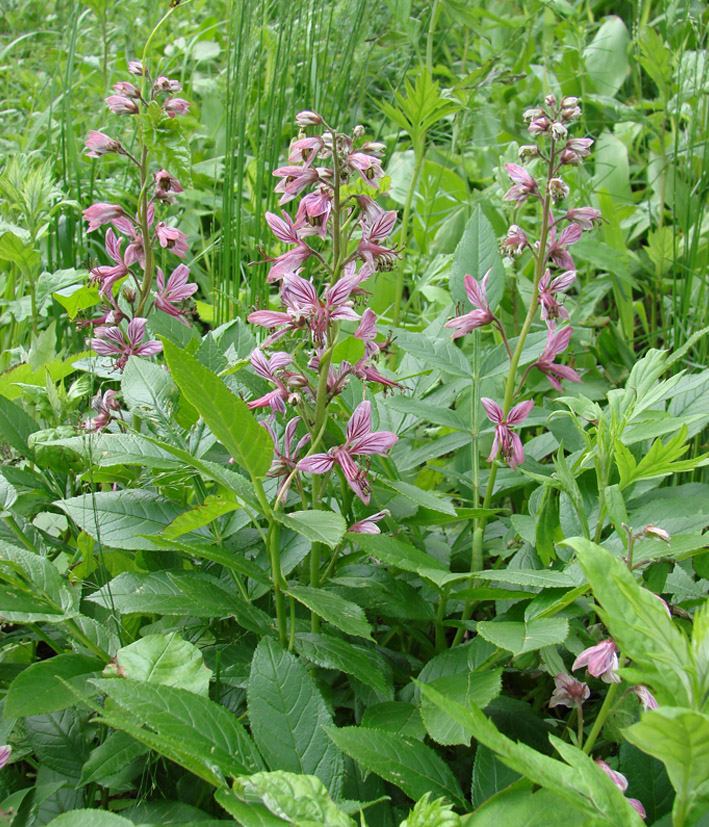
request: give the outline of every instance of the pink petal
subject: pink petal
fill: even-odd
[[[383,454],[398,441],[398,436],[392,432],[384,431],[378,431],[364,436],[360,439],[353,441],[350,445],[350,451],[354,454]]]
[[[485,397],[480,400],[486,412],[489,419],[496,424],[500,424],[504,418],[504,413],[502,409],[494,400]]]
[[[534,406],[534,400],[528,400],[518,404],[512,408],[507,418],[507,422],[511,425],[517,425],[522,423],[526,418]]]
[[[331,469],[335,462],[334,458],[328,454],[314,454],[299,461],[296,467],[300,470],[311,473],[320,474],[325,473]]]
[[[371,429],[371,402],[367,401],[362,401],[354,411],[347,425],[346,434],[346,441],[349,444],[361,438],[370,433]]]

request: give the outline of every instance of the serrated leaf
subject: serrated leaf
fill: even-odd
[[[419,740],[423,740],[427,733],[418,707],[411,703],[399,701],[391,701],[368,706],[363,715],[361,725],[364,727],[392,732]]]
[[[476,204],[454,253],[449,277],[451,294],[454,301],[462,304],[467,312],[473,309],[464,287],[464,275],[469,274],[480,283],[488,270],[493,269],[488,278],[486,295],[490,308],[494,312],[502,298],[505,282],[505,271],[499,251],[498,239],[492,226],[484,214],[480,206]]]
[[[81,785],[94,782],[103,783],[109,778],[127,766],[137,758],[146,753],[146,747],[124,732],[117,730],[109,733],[107,737],[99,746],[94,749],[82,769]]]
[[[328,727],[327,733],[335,744],[368,771],[373,772],[401,789],[414,801],[429,792],[436,797],[444,796],[456,806],[466,808],[465,800],[459,784],[448,765],[429,747],[419,741],[388,732],[362,727],[346,727],[342,728]]]
[[[273,455],[273,443],[266,430],[259,425],[245,403],[231,392],[220,378],[201,365],[197,359],[164,339],[163,344],[165,356],[173,378],[189,403],[198,411],[212,432],[239,465],[255,478],[263,477],[269,469]]]
[[[312,612],[347,634],[365,638],[372,641],[371,627],[367,621],[363,610],[358,605],[347,600],[334,593],[304,586],[298,586],[287,591],[286,593],[304,605]]]
[[[185,534],[208,525],[218,518],[241,508],[241,506],[232,493],[222,495],[208,495],[202,504],[191,510],[178,515],[171,523],[162,530],[161,535],[169,540],[178,538]]]
[[[313,680],[301,663],[290,653],[285,651],[273,639],[263,638],[254,652],[247,693],[249,719],[254,740],[271,768],[306,774],[314,774],[323,782],[332,795],[338,795],[342,782],[343,759],[338,748],[331,743],[323,730],[324,725],[332,724],[332,718]]]
[[[337,547],[341,541],[347,528],[346,522],[342,516],[334,512],[315,510],[317,511],[298,511],[287,514],[279,514],[275,517],[284,525],[300,534],[310,541],[323,543],[333,549]]]
[[[102,661],[95,658],[73,653],[58,654],[45,661],[37,661],[22,671],[12,683],[5,698],[4,715],[8,718],[20,718],[28,715],[45,714],[63,709],[76,704],[76,691],[83,695],[84,689],[93,692],[93,687],[87,685],[89,679],[99,675],[104,665]],[[66,687],[67,682],[75,691]]]
[[[457,517],[456,510],[452,503],[444,499],[431,491],[427,491],[400,480],[389,480],[382,484],[397,492],[418,505],[433,511]]]
[[[107,675],[115,674],[132,680],[176,687],[208,697],[211,672],[205,665],[201,652],[195,645],[183,639],[175,632],[167,634],[150,634],[118,650],[106,670]]]
[[[528,622],[506,621],[497,622],[491,621],[479,621],[475,630],[484,638],[498,647],[511,652],[516,656],[554,644],[562,644],[567,638],[569,629],[568,620],[561,618],[536,618]]]
[[[94,809],[76,809],[61,814],[50,822],[46,827],[134,827],[134,822],[113,813],[106,811]]]
[[[500,694],[502,688],[501,679],[502,669],[477,672],[462,673],[438,678],[429,684],[443,695],[465,706],[471,701],[483,709]],[[428,733],[433,740],[442,745],[470,744],[470,736],[461,725],[454,721],[424,696],[421,703],[421,715]]]
[[[393,695],[393,687],[390,680],[386,677],[382,662],[374,651],[330,635],[318,634],[297,633],[294,641],[295,647],[299,654],[322,668],[339,670],[351,675],[383,695]]]
[[[177,388],[169,373],[162,367],[147,360],[136,357],[130,357],[127,363],[121,378],[121,392],[125,403],[130,410],[145,408],[167,415],[171,404],[176,403],[178,395]]]
[[[0,440],[4,441],[24,457],[32,457],[32,452],[28,446],[28,439],[31,434],[39,430],[39,425],[18,405],[3,396],[0,396]]]
[[[73,707],[46,714],[29,716],[24,718],[24,729],[32,749],[41,763],[65,777],[78,783],[82,767],[89,754],[89,746],[84,733],[84,723],[77,708]]]
[[[416,572],[420,570],[436,570],[448,574],[448,569],[440,561],[408,543],[385,535],[368,535],[356,533],[348,533],[347,538],[365,551],[386,564],[394,566],[405,571]]]
[[[270,587],[271,583],[270,577],[264,569],[238,552],[214,546],[191,541],[187,542],[176,540],[168,540],[161,537],[149,537],[149,542],[159,550],[177,550],[189,555],[215,562],[234,570],[250,578],[263,585]]]

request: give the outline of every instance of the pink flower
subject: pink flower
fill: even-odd
[[[372,181],[383,177],[384,173],[380,161],[377,157],[361,152],[354,152],[347,155],[346,162],[350,169],[358,173],[363,181],[373,186]]]
[[[625,794],[628,787],[628,783],[626,777],[622,774],[614,770],[604,761],[596,759],[595,763],[604,771],[618,788]],[[646,812],[641,802],[636,799],[627,798],[628,803],[636,810],[642,819],[646,819]]]
[[[506,418],[502,409],[493,399],[483,397],[481,402],[491,422],[495,423],[495,434],[490,455],[486,461],[492,462],[499,452],[510,467],[514,470],[516,466],[524,461],[524,452],[520,437],[509,428],[520,425],[526,418],[534,406],[533,400],[528,400],[513,407]]]
[[[572,223],[563,229],[557,240],[556,233],[556,225],[552,226],[549,235],[547,247],[547,256],[560,268],[567,270],[576,270],[574,262],[567,250],[567,247],[579,241],[582,235],[582,229],[578,224]]]
[[[619,668],[619,664],[616,645],[612,639],[608,638],[596,645],[586,649],[577,657],[572,666],[573,671],[586,666],[589,673],[595,677],[599,677],[606,683],[620,683],[621,679],[616,670]]]
[[[555,688],[548,706],[551,708],[558,706],[565,706],[569,708],[579,707],[590,697],[590,688],[584,683],[564,673],[560,673],[555,676]]]
[[[102,396],[100,392],[92,399],[92,408],[99,415],[82,423],[81,426],[84,430],[96,432],[102,430],[109,424],[113,417],[113,413],[120,409],[120,404],[117,400],[118,394],[116,390],[107,390]]]
[[[88,157],[97,158],[110,153],[119,152],[122,148],[120,142],[100,132],[92,130],[85,141],[86,154]]]
[[[554,363],[556,356],[564,352],[568,346],[573,329],[569,326],[557,332],[550,327],[547,334],[547,344],[542,354],[534,365],[539,370],[546,375],[553,387],[560,392],[562,379],[581,383],[581,379],[577,372],[571,367]]]
[[[374,343],[377,333],[376,324],[377,316],[371,308],[366,308],[362,314],[361,322],[353,336],[365,342],[365,355],[368,359],[379,353],[380,347]]]
[[[283,451],[279,451],[279,443],[273,428],[265,422],[258,423],[269,432],[274,444],[274,452],[275,456],[270,469],[266,476],[271,478],[284,477],[278,489],[277,496],[278,501],[284,499],[290,486],[290,475],[296,467],[296,457],[301,450],[310,440],[310,435],[306,434],[300,438],[293,450],[292,446],[297,427],[300,421],[300,417],[295,417],[288,422],[285,429],[283,439]]]
[[[121,81],[114,84],[112,88],[116,91],[118,95],[130,98],[137,99],[141,98],[139,89],[133,84],[126,81]]]
[[[164,76],[159,76],[155,82],[154,87],[159,91],[174,94],[180,92],[182,88],[182,85],[180,81],[168,78]]]
[[[507,236],[501,243],[502,252],[508,256],[513,257],[521,254],[524,249],[528,244],[527,236],[519,226],[512,224],[508,230]]]
[[[104,99],[108,106],[109,110],[115,114],[129,114],[131,115],[139,113],[139,105],[134,99],[118,95],[112,95]]]
[[[543,115],[532,120],[528,127],[528,130],[531,135],[539,135],[547,133],[551,126],[551,122],[547,116]]]
[[[603,221],[601,211],[590,207],[583,207],[579,208],[572,208],[568,210],[564,217],[570,222],[574,222],[584,230],[589,231],[593,229],[596,225],[600,226]]]
[[[184,258],[186,253],[189,249],[187,237],[183,232],[176,228],[167,226],[164,222],[160,222],[156,225],[155,234],[160,244],[163,248],[170,249],[173,253],[179,257]]]
[[[276,389],[259,398],[246,403],[250,409],[269,407],[275,412],[286,413],[285,403],[290,395],[290,391],[281,377],[282,369],[292,362],[292,356],[284,352],[278,352],[267,358],[260,349],[255,349],[251,356],[251,363],[254,370],[258,375],[276,385]]]
[[[552,280],[549,269],[547,269],[539,282],[538,302],[541,306],[541,316],[544,321],[551,321],[550,328],[552,328],[557,318],[569,319],[569,312],[556,300],[556,293],[565,291],[572,285],[576,278],[576,270],[566,271]]]
[[[657,709],[658,705],[657,701],[647,687],[641,685],[632,686],[632,691],[636,694],[644,710],[645,711]]]
[[[323,184],[319,184],[314,191],[303,196],[298,207],[294,227],[299,230],[301,235],[316,233],[324,240],[327,234],[327,226],[333,203],[333,194],[331,189]]]
[[[452,339],[459,338],[477,328],[490,324],[495,318],[490,309],[486,296],[487,281],[493,268],[490,268],[479,284],[471,275],[465,275],[464,284],[467,296],[476,309],[446,322],[445,327],[455,329]]]
[[[168,98],[163,104],[163,109],[172,119],[177,115],[182,115],[187,113],[190,107],[190,102],[181,98]]]
[[[177,179],[164,169],[161,169],[153,175],[155,186],[153,197],[158,200],[168,203],[175,203],[175,193],[181,193],[183,189]]]
[[[188,324],[184,318],[185,312],[175,305],[188,299],[197,291],[198,287],[197,283],[188,283],[190,271],[186,265],[180,264],[173,271],[165,284],[163,270],[157,267],[157,281],[158,291],[155,295],[155,305],[161,310],[184,324]]]
[[[284,193],[278,202],[280,206],[294,199],[302,190],[311,185],[316,183],[319,179],[318,170],[311,167],[304,167],[293,165],[288,165],[276,169],[273,173],[274,176],[282,179],[274,189],[275,192]]]
[[[138,61],[130,61],[128,64],[128,72],[136,76],[142,76],[146,73],[142,63]]]
[[[267,282],[273,282],[288,274],[295,274],[299,267],[313,254],[313,250],[301,238],[302,231],[295,225],[289,215],[283,211],[281,218],[270,212],[265,213],[266,220],[277,239],[296,246],[274,259],[268,259],[273,262],[267,278]]]
[[[394,211],[383,211],[377,216],[372,219],[363,218],[361,222],[362,230],[362,237],[357,248],[357,254],[365,263],[368,267],[370,272],[391,270],[395,261],[399,254],[397,250],[382,246],[378,242],[386,238],[392,231],[398,214]]]
[[[356,522],[347,530],[351,533],[376,534],[382,533],[376,524],[385,517],[391,516],[390,511],[385,509]]]
[[[112,289],[114,284],[129,273],[128,267],[121,253],[121,242],[110,227],[105,234],[105,248],[108,255],[116,264],[112,266],[101,265],[95,267],[90,270],[92,281],[100,282],[101,286],[99,292],[102,297],[107,298],[112,296]]]
[[[306,167],[310,165],[324,146],[322,138],[318,136],[312,137],[305,137],[297,139],[291,146],[289,152],[288,161],[293,164],[303,163]]]
[[[357,406],[348,422],[346,432],[346,441],[343,445],[332,448],[326,453],[314,454],[298,462],[297,469],[316,474],[322,474],[331,470],[336,463],[340,466],[350,487],[365,504],[369,504],[371,491],[367,478],[367,472],[356,465],[353,457],[360,455],[382,455],[398,441],[398,436],[391,432],[385,431],[371,432],[371,402],[365,401]]]
[[[295,120],[296,124],[300,127],[305,127],[311,125],[319,125],[323,123],[323,119],[319,114],[309,110],[305,110],[297,113]]]
[[[514,163],[506,163],[505,168],[510,177],[515,183],[503,196],[503,200],[508,201],[515,201],[517,205],[524,203],[530,195],[539,195],[539,191],[537,182],[525,169]]]
[[[4,768],[4,767],[8,762],[11,756],[12,750],[11,746],[7,745],[2,745],[0,748],[0,769]]]
[[[126,215],[125,211],[119,205],[100,202],[91,206],[83,211],[84,219],[90,223],[86,232],[91,232],[102,226]]]
[[[117,357],[117,365],[122,371],[130,356],[135,355],[147,356],[154,355],[162,351],[162,346],[161,342],[149,340],[143,343],[147,319],[136,317],[128,325],[127,337],[119,327],[99,327],[96,331],[96,337],[90,340],[90,347],[98,354],[104,356]]]

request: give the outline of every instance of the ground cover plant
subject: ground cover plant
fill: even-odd
[[[706,162],[709,109],[705,6],[693,3],[513,2],[286,0],[125,0],[118,8],[99,0],[9,0],[0,11],[0,66],[4,127],[0,140],[0,508],[0,823],[20,827],[357,825],[411,827],[510,825],[701,825],[709,816],[709,448]]]

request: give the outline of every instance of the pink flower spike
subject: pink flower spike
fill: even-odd
[[[376,187],[376,183],[371,183],[376,180],[383,177],[384,173],[380,161],[377,157],[361,152],[352,152],[347,157],[347,164],[351,170],[357,172],[365,183]]]
[[[580,707],[590,696],[590,688],[584,683],[564,673],[560,673],[555,676],[555,688],[549,703],[549,707],[565,706],[569,708]]]
[[[546,375],[552,385],[556,390],[561,391],[561,380],[564,379],[575,382],[583,382],[577,372],[571,367],[554,363],[556,356],[564,352],[568,346],[573,330],[570,326],[556,332],[550,326],[547,336],[547,344],[542,354],[534,365],[539,370]]]
[[[182,115],[188,113],[190,106],[190,102],[181,98],[168,98],[163,104],[163,109],[172,119],[177,115]]]
[[[276,237],[281,241],[290,244],[298,244],[301,240],[290,216],[284,211],[282,211],[282,219],[273,213],[267,211],[265,214],[266,221]]]
[[[154,199],[169,203],[175,203],[175,193],[181,193],[183,189],[177,179],[164,169],[160,169],[159,171],[153,174],[155,184]]]
[[[519,205],[525,202],[530,195],[538,195],[539,191],[537,182],[525,169],[514,163],[506,163],[505,168],[510,177],[515,183],[502,198],[506,201],[514,201]]]
[[[608,638],[596,645],[586,649],[577,657],[572,666],[573,671],[586,666],[588,671],[592,676],[601,678],[605,683],[620,683],[621,679],[616,670],[619,668],[619,664],[616,645],[612,639]]]
[[[510,426],[520,425],[526,418],[534,406],[533,399],[520,403],[512,408],[507,418],[504,418],[504,411],[495,401],[489,398],[481,398],[481,402],[491,422],[495,423],[495,434],[490,455],[486,461],[492,462],[499,452],[512,470],[524,461],[524,452],[520,437],[510,429]]]
[[[162,247],[170,250],[179,257],[184,258],[186,253],[189,249],[189,247],[186,234],[176,228],[167,226],[164,222],[160,222],[156,225],[155,232],[157,239]]]
[[[541,318],[548,323],[551,329],[558,318],[569,320],[569,313],[557,300],[556,293],[565,291],[572,285],[576,278],[576,270],[570,270],[563,273],[552,280],[550,272],[547,268],[539,283],[538,301],[541,306]]]
[[[556,266],[565,270],[577,270],[572,258],[567,249],[568,246],[579,241],[582,235],[582,229],[578,224],[572,223],[563,229],[558,239],[556,232],[556,224],[551,227],[547,248],[547,255]]]
[[[100,202],[89,207],[83,211],[84,219],[89,222],[87,233],[97,229],[101,226],[111,222],[116,219],[126,215],[123,209],[118,205]]]
[[[288,165],[278,168],[272,172],[274,176],[282,179],[273,190],[283,194],[278,203],[280,206],[292,200],[304,189],[309,186],[318,182],[319,178],[318,170],[311,167],[303,167],[295,165]]]
[[[100,132],[92,130],[85,141],[86,155],[92,158],[99,158],[106,154],[119,152],[122,148],[120,142]]]
[[[319,114],[309,110],[305,110],[297,113],[295,120],[296,124],[300,127],[304,127],[312,125],[319,125],[323,123],[323,119]]]
[[[155,295],[155,305],[161,310],[184,324],[189,324],[184,318],[186,312],[177,307],[178,304],[192,297],[199,287],[196,283],[188,283],[190,271],[186,265],[180,264],[171,274],[165,284],[162,268],[157,267],[157,281],[158,291]]]
[[[146,73],[142,63],[138,61],[129,61],[128,66],[128,72],[136,76],[142,76]]]
[[[641,685],[637,685],[631,688],[636,695],[642,706],[644,711],[654,710],[658,708],[658,703],[647,687]]]
[[[380,534],[381,532],[379,528],[376,524],[377,523],[386,517],[390,516],[390,511],[385,509],[356,522],[347,530],[351,533],[374,534]]]
[[[0,769],[4,768],[8,762],[11,756],[12,750],[11,746],[7,745],[2,745],[0,748]]]

